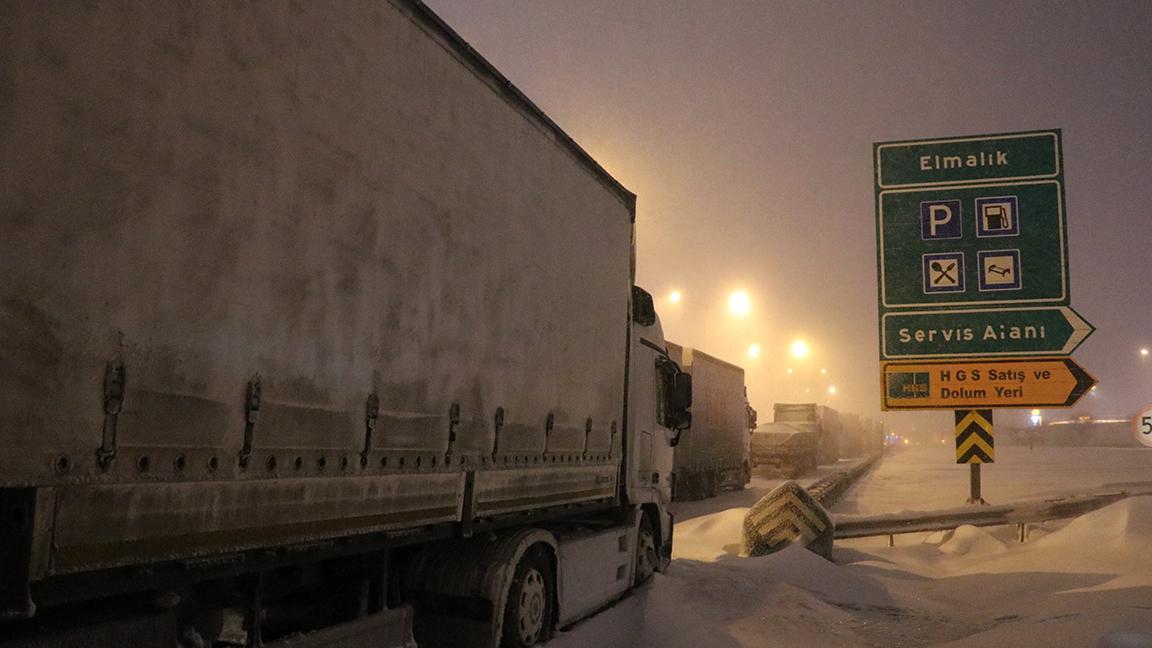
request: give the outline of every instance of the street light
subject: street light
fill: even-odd
[[[749,295],[743,291],[736,291],[730,294],[728,301],[728,306],[730,313],[738,317],[744,317],[749,314],[751,307],[751,303]]]
[[[1149,356],[1149,349],[1145,347],[1140,349],[1140,355],[1145,358]]]
[[[803,339],[798,339],[793,341],[790,348],[791,353],[794,358],[802,359],[808,356],[810,352],[810,349],[807,343]]]
[[[673,290],[669,295],[669,299],[671,303],[677,304],[682,301],[682,296],[681,292],[677,290]]]
[[[829,395],[834,395],[837,393],[837,389],[835,385],[832,385],[828,387],[828,391]]]
[[[754,359],[759,357],[761,353],[761,348],[759,344],[752,343],[748,348],[747,353],[748,357]]]

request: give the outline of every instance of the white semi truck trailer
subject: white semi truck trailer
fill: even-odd
[[[696,349],[668,342],[667,347],[671,359],[692,376],[694,393],[692,428],[678,436],[674,454],[675,500],[693,500],[712,497],[725,489],[741,489],[750,482],[751,474],[749,448],[752,411],[746,399],[745,374],[743,368]]]
[[[413,646],[530,646],[620,596],[669,560],[672,439],[690,421],[691,381],[669,358],[650,296],[633,286],[635,197],[419,0],[355,0],[339,3],[13,2],[0,10],[0,508],[0,646]]]

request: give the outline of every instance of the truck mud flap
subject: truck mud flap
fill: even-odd
[[[11,489],[0,489],[0,620],[31,617],[35,610],[29,591],[32,562],[32,543],[34,528],[36,493],[34,488],[15,488]]]

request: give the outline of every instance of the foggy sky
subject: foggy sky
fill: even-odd
[[[677,2],[657,0],[428,0],[428,4],[637,196],[638,282],[655,295],[669,339],[710,351],[747,367],[752,405],[767,413],[773,401],[819,400],[830,382],[838,387],[832,406],[874,416],[879,410],[875,227],[871,147],[877,141],[1053,128],[1063,128],[1072,306],[1099,329],[1074,356],[1100,380],[1100,387],[1076,409],[1099,417],[1127,415],[1152,402],[1152,360],[1140,360],[1139,347],[1152,344],[1152,248],[1149,209],[1152,198],[1152,2],[1110,3],[889,2],[883,3]],[[951,427],[950,414],[889,413],[886,419],[899,430]],[[745,322],[727,320],[722,303],[731,289],[746,288],[754,298],[754,314]],[[787,359],[787,344],[800,335],[810,342],[814,355],[804,364]],[[743,351],[754,341],[765,349],[759,361],[748,360]],[[670,289],[683,290],[684,302],[676,308],[665,300]],[[1051,410],[1046,419],[1067,418],[1072,412]]]

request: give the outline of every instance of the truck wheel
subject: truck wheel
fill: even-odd
[[[526,648],[541,644],[549,638],[553,613],[553,601],[554,581],[551,565],[544,551],[537,546],[526,551],[517,565],[505,607],[502,633],[501,648]]]
[[[636,545],[636,560],[634,580],[634,585],[639,585],[649,580],[656,569],[660,559],[658,554],[655,533],[650,517],[646,513],[642,515]]]

